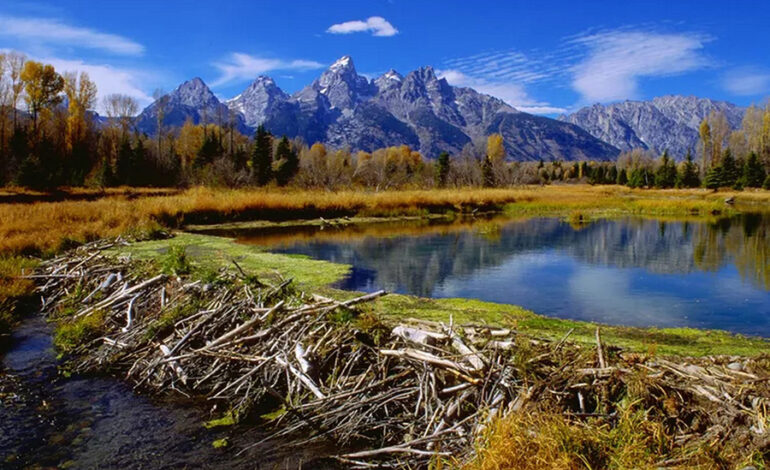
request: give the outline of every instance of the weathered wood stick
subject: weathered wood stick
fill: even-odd
[[[605,361],[601,340],[600,335],[600,330],[597,326],[595,333],[596,340],[597,344],[597,349],[599,365],[600,369],[604,369],[607,367]]]
[[[266,317],[282,308],[285,301],[281,300],[266,313],[265,315],[261,316],[255,314],[253,318],[240,326],[221,336],[205,346],[203,349],[211,348],[226,342],[230,339],[246,331],[261,321],[263,316]]]

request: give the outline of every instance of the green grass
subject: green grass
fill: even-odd
[[[255,275],[260,279],[274,283],[284,279],[292,278],[299,287],[307,289],[317,288],[331,284],[345,276],[351,267],[317,260],[301,255],[287,255],[271,253],[252,246],[238,244],[227,238],[185,233],[178,233],[174,238],[142,242],[108,252],[115,254],[129,254],[135,259],[141,260],[154,259],[166,259],[178,257],[180,248],[184,248],[185,262],[190,262],[196,268],[203,271],[216,270],[224,266],[235,269],[234,259],[247,274]],[[171,250],[175,250],[176,254],[167,255]]]
[[[63,353],[67,353],[93,339],[99,336],[103,330],[105,317],[104,312],[97,311],[89,315],[80,318],[73,321],[67,318],[62,317],[58,323],[54,336],[54,344],[58,350]]]
[[[652,352],[665,355],[701,356],[706,355],[756,355],[767,351],[770,342],[761,338],[751,338],[717,330],[701,330],[689,328],[642,328],[602,325],[594,323],[553,318],[540,315],[519,306],[459,298],[447,299],[430,299],[411,296],[391,294],[380,299],[376,308],[377,313],[394,318],[416,318],[447,322],[451,316],[455,323],[477,323],[506,326],[535,337],[556,340],[561,339],[571,328],[570,341],[591,345],[595,345],[595,329],[600,326],[603,341],[609,344],[644,353]]]
[[[596,326],[600,326],[605,343],[639,352],[669,355],[688,355],[697,356],[715,354],[742,355],[755,355],[766,351],[770,342],[760,338],[750,338],[721,331],[684,328],[640,328],[612,326],[546,317],[515,305],[501,304],[470,299],[431,299],[405,295],[391,294],[380,299],[369,308],[380,317],[393,319],[416,318],[447,322],[451,316],[456,323],[481,323],[506,326],[536,337],[558,340],[573,328],[570,341],[593,345]],[[285,278],[294,278],[300,288],[344,300],[359,294],[328,287],[333,283],[343,278],[351,267],[301,256],[269,253],[258,247],[239,244],[227,238],[180,233],[172,239],[142,242],[118,249],[114,254],[130,254],[138,259],[163,259],[172,247],[185,247],[185,256],[196,269],[215,270],[222,266],[233,266],[230,260],[235,259],[246,272],[272,282],[280,281],[279,273]]]

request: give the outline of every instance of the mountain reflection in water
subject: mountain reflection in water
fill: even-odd
[[[321,229],[314,227],[284,229],[254,234],[236,234],[242,242],[269,246],[273,251],[308,255],[315,258],[352,265],[352,272],[339,286],[364,292],[379,289],[428,297],[463,297],[521,305],[538,313],[556,317],[637,326],[717,328],[735,332],[770,337],[770,215],[746,214],[712,221],[655,220],[636,218],[597,221],[578,228],[556,218],[539,218],[520,221],[488,220],[475,223],[436,224],[421,221]]]

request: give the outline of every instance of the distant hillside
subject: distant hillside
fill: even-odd
[[[606,105],[596,104],[565,116],[560,116],[558,120],[578,125],[595,137],[616,147],[621,150],[629,150],[633,148],[643,148],[652,150],[659,153],[666,149],[677,159],[683,159],[688,148],[695,148],[699,139],[698,128],[701,121],[713,111],[723,111],[732,128],[739,128],[745,109],[728,102],[701,98],[672,95],[654,98],[650,101],[627,101]]]

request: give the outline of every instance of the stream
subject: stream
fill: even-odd
[[[313,460],[325,455],[312,448],[290,449],[273,453],[271,448],[255,447],[239,456],[237,452],[262,438],[254,426],[207,430],[201,424],[213,418],[199,406],[177,400],[157,400],[135,393],[128,384],[112,377],[63,377],[57,370],[57,359],[52,343],[52,328],[40,316],[30,316],[14,331],[8,349],[0,358],[0,468],[149,468],[153,469],[170,468],[318,468],[329,465]],[[213,441],[227,437],[230,445],[219,449],[213,448]]]

